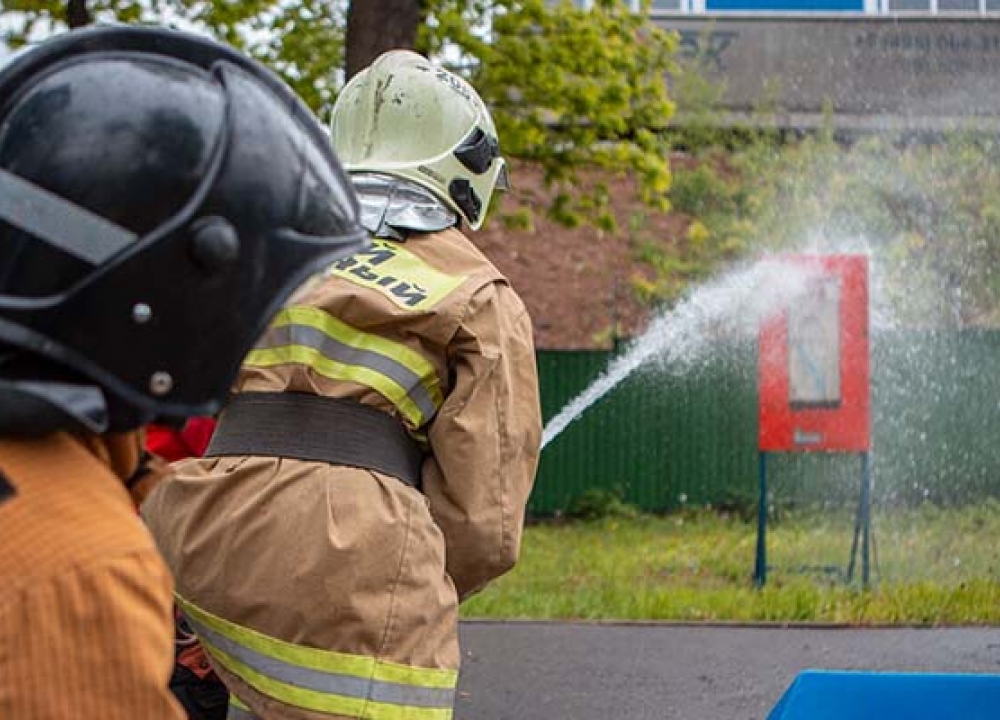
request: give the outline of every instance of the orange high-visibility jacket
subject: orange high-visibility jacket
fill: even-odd
[[[491,263],[456,229],[396,241],[376,240],[372,248],[335,264],[323,279],[301,290],[246,359],[238,381],[239,392],[291,391],[356,400],[395,416],[430,451],[422,467],[422,492],[377,471],[308,461],[252,456],[191,460],[175,465],[176,477],[160,485],[143,506],[143,514],[177,579],[178,601],[234,696],[233,717],[290,718],[396,718],[440,720],[450,717],[458,668],[457,603],[514,565],[519,551],[525,508],[538,460],[541,424],[531,323],[523,303]]]
[[[137,468],[140,446],[138,436],[75,438],[63,433],[36,440],[0,439],[0,718],[15,720],[79,720],[86,717],[104,720],[180,720],[184,715],[168,689],[173,657],[172,582],[122,482]]]

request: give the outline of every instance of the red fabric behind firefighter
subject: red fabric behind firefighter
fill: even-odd
[[[170,462],[203,455],[210,441],[216,425],[215,419],[210,417],[198,417],[189,419],[181,428],[153,424],[146,427],[146,446],[150,452]]]

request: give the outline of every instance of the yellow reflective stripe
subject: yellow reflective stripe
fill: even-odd
[[[457,671],[417,668],[395,663],[386,663],[369,658],[297,646],[232,623],[200,609],[178,596],[177,602],[198,634],[202,644],[215,663],[236,675],[260,692],[286,704],[315,711],[381,720],[447,720],[451,718],[454,689],[457,684]],[[235,708],[246,707],[231,695]],[[353,675],[360,669],[368,669],[368,673]]]
[[[406,393],[405,389],[383,375],[364,367],[346,365],[326,358],[319,350],[299,345],[291,345],[275,348],[251,351],[244,360],[244,365],[255,367],[270,367],[290,363],[296,363],[306,365],[321,375],[336,380],[344,380],[358,383],[374,389],[388,399],[415,428],[424,424],[423,414]]]
[[[422,687],[450,689],[457,685],[458,671],[435,668],[419,668],[363,656],[305,647],[275,638],[219,617],[175,595],[176,600],[182,611],[196,621],[244,646],[266,655],[309,668],[395,682],[404,682]],[[404,679],[402,673],[412,673]]]
[[[184,614],[220,634],[261,653],[288,662],[320,670],[334,670],[339,673],[352,675],[365,678],[371,677],[375,662],[373,658],[308,648],[276,639],[219,617],[194,605],[175,594],[177,602]]]
[[[243,703],[234,695],[230,692],[226,720],[260,720],[257,716]]]
[[[435,268],[404,248],[403,243],[375,240],[370,248],[338,261],[328,269],[328,274],[343,278],[353,283],[376,290],[402,308],[420,310],[432,308],[463,283],[467,277],[449,275]]]
[[[373,679],[379,681],[419,686],[427,688],[452,689],[457,685],[457,672],[437,670],[432,672],[440,673],[436,677],[427,674],[430,670],[382,661],[377,661],[373,675]]]
[[[434,365],[420,353],[403,344],[388,340],[377,335],[364,332],[345,323],[324,310],[308,306],[291,306],[280,311],[272,323],[272,328],[290,324],[300,324],[313,327],[348,346],[364,351],[372,352],[392,358],[409,369],[421,379],[421,383],[438,407],[442,404],[443,398],[440,388],[440,382]]]
[[[258,342],[255,349],[260,350],[291,346],[300,346],[315,350],[328,360],[347,366],[364,367],[383,376],[405,390],[408,397],[419,409],[425,419],[430,419],[436,414],[439,404],[426,389],[427,381],[394,358],[347,345],[316,328],[302,324],[290,324],[270,328]]]
[[[288,362],[304,364],[330,379],[358,382],[374,389],[395,405],[414,428],[422,426],[432,418],[443,402],[440,379],[432,363],[420,353],[402,344],[356,329],[317,307],[293,306],[279,312],[268,331],[244,360],[245,366],[270,367]]]
[[[259,692],[286,704],[313,711],[364,718],[368,720],[452,720],[453,708],[423,708],[390,704],[368,700],[348,698],[336,695],[306,690],[271,679],[206,643],[202,643],[213,658]]]

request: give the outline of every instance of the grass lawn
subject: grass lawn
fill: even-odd
[[[850,554],[853,515],[844,512],[787,514],[768,528],[768,585],[760,592],[751,586],[757,524],[701,510],[666,516],[612,517],[587,522],[541,523],[527,527],[520,562],[515,570],[463,605],[463,618],[494,618],[723,621],[806,621],[863,624],[1000,624],[1000,504],[991,501],[970,509],[944,510],[930,506],[910,511],[873,510],[874,552],[871,591],[863,592],[858,586],[859,567],[852,587],[843,582]]]

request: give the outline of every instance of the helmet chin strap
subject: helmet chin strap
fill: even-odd
[[[109,430],[109,410],[103,391],[96,386],[54,382],[0,379],[0,436],[38,437],[59,431],[84,431],[99,434]]]

